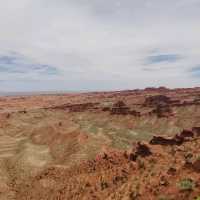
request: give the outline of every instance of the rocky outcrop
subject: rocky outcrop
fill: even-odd
[[[200,172],[200,159],[197,159],[192,165],[194,170],[197,172]]]
[[[54,107],[52,108],[55,109],[68,110],[70,112],[82,112],[92,109],[97,109],[99,104],[100,103],[84,103],[80,104],[66,104]]]
[[[118,114],[123,115],[129,114],[129,110],[130,111],[128,106],[126,106],[126,104],[122,101],[118,101],[118,102],[114,104],[112,108],[110,113],[113,115],[120,115]]]
[[[131,115],[135,116],[136,117],[140,117],[141,115],[141,113],[137,111],[133,110],[132,110],[128,113]]]
[[[155,96],[151,96],[146,98],[144,104],[144,106],[154,106],[161,105],[165,105],[170,103],[170,98],[164,95],[157,95]]]
[[[190,130],[184,130],[178,135],[181,137],[185,139],[188,138],[193,138],[194,136],[194,132]]]
[[[96,105],[97,107],[98,103],[85,103],[83,104],[75,104],[70,106],[69,109],[70,112],[83,112],[90,109],[94,109]]]
[[[170,137],[156,136],[152,136],[154,137],[150,140],[150,144],[155,145],[180,145],[192,138],[194,138],[196,136],[194,132],[191,130],[183,130],[180,134],[176,134],[174,137]],[[194,127],[193,130],[195,130]]]
[[[174,137],[169,137],[157,136],[153,136],[153,137],[150,142],[150,144],[155,145],[180,145],[184,142],[184,138],[180,137],[177,135]]]
[[[195,136],[200,137],[200,127],[193,127],[192,130],[193,133],[194,131]]]
[[[110,111],[112,109],[109,107],[103,107],[102,110],[104,112]]]
[[[194,103],[200,103],[200,94],[198,94],[194,100]]]
[[[173,112],[171,107],[168,105],[157,105],[156,108],[149,114],[155,114],[158,115],[156,116],[160,118],[163,117],[168,117],[173,116]]]
[[[134,143],[133,148],[129,155],[129,159],[132,161],[137,161],[135,160],[139,157],[146,157],[151,155],[152,153],[149,146],[148,145],[148,144],[143,143],[139,142],[135,144]]]
[[[200,102],[195,101],[191,100],[193,101],[185,101],[181,102],[181,100],[179,103],[175,103],[171,104],[171,106],[176,107],[183,107],[196,105],[200,105]]]
[[[115,115],[132,115],[136,117],[140,117],[141,115],[141,113],[135,110],[131,110],[123,101],[118,101],[118,102],[114,104],[112,108],[107,107],[103,108],[103,111],[110,111],[110,114]]]

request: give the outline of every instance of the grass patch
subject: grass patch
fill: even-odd
[[[192,191],[194,189],[195,185],[195,184],[192,179],[185,179],[181,180],[178,184],[179,189],[182,191]]]

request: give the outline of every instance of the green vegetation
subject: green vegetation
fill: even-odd
[[[199,195],[196,199],[195,197],[195,200],[200,200],[200,196]]]
[[[196,184],[192,181],[194,180],[188,179],[185,179],[181,180],[178,184],[179,189],[183,191],[192,191],[194,189],[195,185]]]
[[[160,200],[170,200],[172,199],[165,196],[161,196],[157,199]]]
[[[198,155],[197,160],[200,160],[200,156],[199,157]]]

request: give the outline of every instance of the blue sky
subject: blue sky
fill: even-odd
[[[199,24],[200,20],[200,0],[170,0],[166,1],[162,0],[59,0],[21,0],[17,1],[9,0],[4,1],[0,0],[1,5],[0,12],[0,91],[80,90],[107,90],[141,88],[154,86],[181,87],[191,87],[200,85],[200,36],[200,28]]]

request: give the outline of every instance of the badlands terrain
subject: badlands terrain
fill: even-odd
[[[48,95],[20,96],[0,97],[0,200],[90,200],[94,199],[99,200],[183,200],[200,200],[200,88],[178,89],[169,89],[163,87],[159,88],[148,88],[144,90],[131,90],[111,92],[76,93]]]

